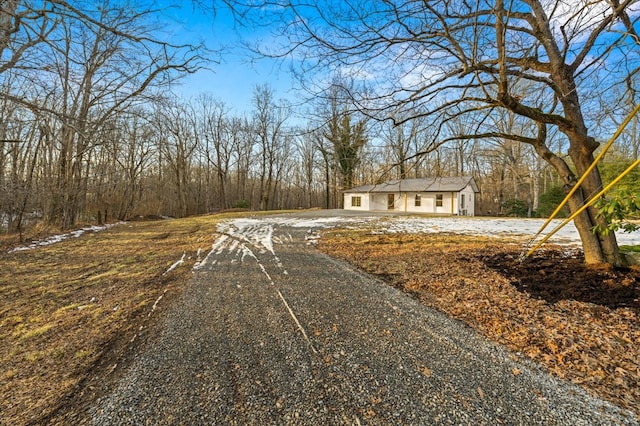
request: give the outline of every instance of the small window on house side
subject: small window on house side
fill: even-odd
[[[415,207],[420,207],[421,205],[421,196],[420,194],[416,194],[415,197],[415,201],[414,203]]]
[[[465,209],[465,194],[461,194],[461,209]]]
[[[436,206],[438,207],[442,207],[443,205],[443,194],[436,194]]]
[[[352,196],[351,199],[351,203],[352,207],[361,207],[361,196]]]

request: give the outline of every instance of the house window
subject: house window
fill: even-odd
[[[461,206],[461,209],[465,209],[465,194],[461,194],[461,198],[460,202]]]
[[[361,196],[352,196],[351,199],[351,206],[354,207],[361,207]]]
[[[416,194],[415,197],[414,206],[416,207],[420,207],[421,205],[421,196],[420,194]]]
[[[436,207],[442,207],[443,205],[443,194],[436,194]]]

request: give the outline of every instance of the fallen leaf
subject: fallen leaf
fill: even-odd
[[[420,372],[423,376],[428,377],[432,377],[433,373],[433,372],[430,368],[426,367],[424,367],[420,369]]]

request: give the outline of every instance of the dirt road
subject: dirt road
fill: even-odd
[[[411,424],[539,424],[552,425],[637,424],[629,414],[587,395],[578,388],[548,376],[532,364],[517,361],[507,351],[481,337],[462,324],[425,307],[399,291],[318,252],[312,243],[317,231],[312,219],[289,216],[234,220],[221,226],[210,253],[204,255],[181,299],[167,313],[159,335],[149,341],[109,395],[99,399],[91,411],[93,424]]]

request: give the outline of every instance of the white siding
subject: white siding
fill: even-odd
[[[344,209],[349,210],[361,210],[366,211],[370,210],[370,194],[366,193],[344,193]],[[359,207],[352,205],[353,197],[360,197],[361,204]]]
[[[461,215],[471,216],[475,216],[475,208],[474,210],[475,202],[475,194],[472,187],[468,184],[460,193],[458,196],[459,204],[460,207],[457,213]],[[464,207],[460,203],[461,197],[464,193]]]
[[[453,214],[457,213],[456,207],[458,203],[457,198],[457,192],[430,192],[428,193],[421,193],[421,202],[422,206],[418,208],[414,207],[411,211],[436,214],[446,214],[444,215],[452,214],[452,204],[453,206]],[[442,206],[437,206],[437,195],[442,194]],[[413,206],[413,200],[409,205]],[[415,193],[413,193],[413,197],[415,197]]]
[[[458,196],[458,192],[426,193],[407,192],[409,193],[398,193],[394,194],[395,197],[394,210],[404,212],[449,214],[457,214]],[[372,210],[387,210],[387,200],[388,194],[372,194],[373,198],[371,205]],[[441,207],[436,207],[436,194],[442,194],[443,202]],[[416,194],[420,194],[421,198],[421,206],[415,207],[415,198]]]
[[[371,210],[387,210],[387,194],[371,194],[371,205],[370,203]]]
[[[456,210],[457,200],[457,193],[447,192],[438,192],[433,194],[433,213],[440,214],[455,214]],[[442,195],[442,206],[437,206],[436,203],[438,193]]]
[[[410,192],[406,194],[407,198],[407,212],[425,213],[429,213],[433,211],[434,199],[432,194],[426,193],[422,193]],[[420,195],[420,206],[415,206],[416,195]]]

